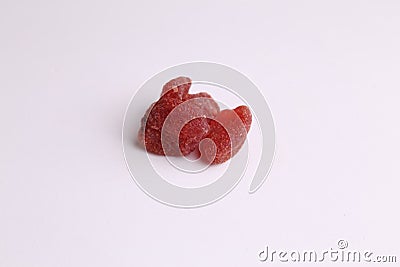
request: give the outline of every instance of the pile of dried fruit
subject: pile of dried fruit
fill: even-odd
[[[218,105],[209,94],[203,92],[195,94],[189,94],[189,90],[191,86],[191,79],[186,77],[179,77],[166,83],[163,87],[160,99],[149,107],[141,121],[141,126],[138,135],[138,140],[149,152],[161,155],[176,156],[185,156],[196,150],[200,151],[202,159],[209,163],[215,164],[219,164],[228,160],[232,157],[239,151],[246,139],[247,133],[250,129],[252,118],[251,112],[247,106],[240,106],[232,110],[220,110]]]

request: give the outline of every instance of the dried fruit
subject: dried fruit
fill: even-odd
[[[204,140],[201,142],[200,147],[201,156],[207,163],[218,164],[225,162],[236,155],[246,140],[247,133],[250,129],[252,118],[249,108],[245,106],[240,106],[233,110],[223,110],[214,119],[209,121],[210,127],[211,128]]]
[[[164,85],[161,97],[157,102],[153,103],[142,118],[141,125],[138,135],[139,142],[150,152],[161,155],[177,156],[182,155],[187,155],[197,148],[200,141],[208,132],[210,128],[206,117],[213,118],[218,114],[219,110],[218,104],[207,93],[193,94],[188,93],[191,83],[191,79],[184,77],[180,77],[170,81]],[[169,124],[165,121],[170,115],[174,115],[168,120]]]
[[[220,112],[218,104],[214,101],[210,95],[204,92],[193,94],[189,94],[189,90],[192,82],[190,78],[184,77],[179,77],[166,83],[163,87],[160,99],[149,107],[141,121],[141,126],[138,135],[139,142],[150,152],[155,154],[173,156],[187,155],[194,151],[201,151],[201,158],[208,163],[215,164],[219,164],[225,162],[235,155],[241,148],[245,141],[252,122],[252,116],[248,107],[244,106],[240,106],[233,110],[224,110]]]
[[[166,83],[163,87],[162,91],[161,96],[165,94],[167,92],[173,89],[178,92],[178,95],[182,98],[187,95],[191,86],[191,79],[187,77],[180,77],[173,79]]]

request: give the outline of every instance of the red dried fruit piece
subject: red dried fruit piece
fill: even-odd
[[[207,133],[209,132],[210,128],[207,119],[203,118],[197,118],[199,119],[194,119],[187,123],[182,129],[179,135],[179,147],[182,155],[187,155],[194,151],[198,146],[198,145]]]
[[[205,139],[200,144],[200,150],[202,159],[206,161],[207,163],[218,164],[225,162],[236,155],[246,140],[247,133],[250,129],[252,118],[249,108],[245,106],[240,106],[233,110],[222,110],[214,119],[209,121],[210,127],[211,128]]]
[[[161,97],[157,102],[153,103],[142,118],[141,125],[138,135],[139,142],[150,152],[156,154],[174,156],[187,155],[197,148],[199,143],[209,131],[210,127],[206,118],[213,118],[218,114],[219,110],[218,104],[207,93],[193,94],[187,94],[191,85],[191,79],[184,77],[180,77],[170,81],[164,85]]]
[[[180,77],[173,79],[168,82],[163,86],[161,96],[165,94],[167,92],[173,89],[173,90],[177,91],[180,97],[182,98],[186,95],[187,95],[189,90],[191,86],[191,79],[187,77]]]
[[[240,106],[234,109],[234,110],[237,115],[238,115],[245,127],[247,132],[249,132],[251,126],[252,120],[252,115],[250,109],[246,106]]]

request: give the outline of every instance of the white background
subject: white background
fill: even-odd
[[[400,3],[396,1],[269,1],[249,2],[181,1],[22,1],[0,0],[0,263],[0,267],[45,266],[264,266],[257,259],[258,252],[268,245],[273,249],[324,250],[335,247],[339,239],[347,240],[351,249],[367,249],[383,255],[400,255],[399,245],[400,113]],[[121,132],[124,111],[133,93],[149,77],[169,66],[197,60],[213,61],[233,67],[249,76],[264,93],[273,112],[277,129],[277,147],[276,160],[267,182],[255,195],[247,194],[250,179],[246,179],[227,197],[215,204],[201,209],[185,210],[164,206],[145,195],[129,176],[122,153]]]

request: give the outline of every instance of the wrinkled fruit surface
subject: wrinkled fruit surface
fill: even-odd
[[[191,83],[191,79],[184,77],[180,77],[170,81],[164,85],[160,99],[149,107],[141,121],[141,127],[138,134],[138,140],[149,152],[161,155],[177,156],[189,154],[197,148],[200,141],[208,132],[210,128],[206,117],[214,118],[219,112],[218,104],[207,93],[191,94],[188,93]],[[197,116],[185,124],[176,119],[172,121],[162,135],[163,126],[167,118],[173,110],[176,118],[187,116],[191,111],[190,106],[196,106]],[[183,105],[184,101],[188,103]],[[162,145],[162,136],[164,140]],[[179,142],[179,150],[178,147],[177,142]]]
[[[245,141],[252,122],[252,116],[248,107],[244,106],[240,106],[233,110],[223,110],[214,119],[209,121],[210,126],[210,130],[201,144],[199,149],[202,157],[207,163],[218,164],[225,162],[238,153]]]
[[[252,118],[249,108],[245,106],[240,106],[233,110],[226,110],[220,111],[219,107],[209,94],[203,92],[195,94],[189,94],[189,90],[191,86],[191,79],[186,77],[179,77],[170,81],[163,86],[160,99],[149,107],[141,121],[141,126],[138,135],[138,140],[149,152],[161,155],[176,156],[187,155],[196,150],[200,150],[202,159],[208,163],[219,164],[228,160],[238,152],[246,140],[247,133],[250,129]]]

